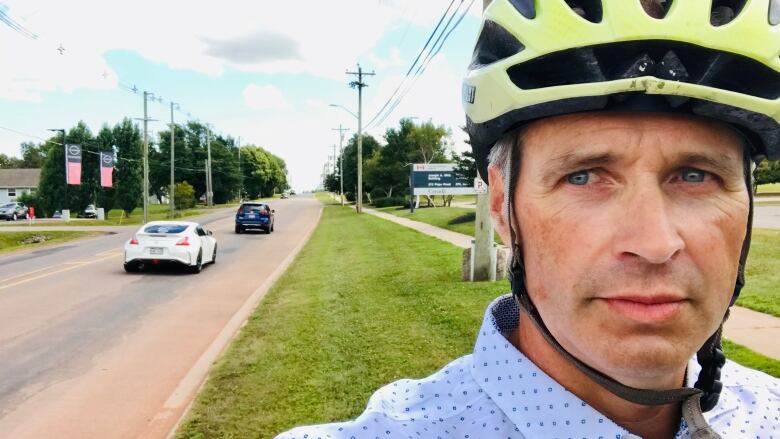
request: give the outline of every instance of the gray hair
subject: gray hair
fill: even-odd
[[[497,169],[502,177],[504,185],[504,193],[503,210],[505,213],[507,221],[511,221],[511,212],[509,211],[511,191],[511,178],[515,178],[518,176],[512,175],[512,170],[515,166],[512,162],[520,159],[519,151],[521,147],[523,132],[522,128],[517,128],[505,133],[493,146],[488,156],[488,166]],[[517,151],[517,154],[512,154],[513,149]]]

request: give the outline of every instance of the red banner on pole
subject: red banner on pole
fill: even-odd
[[[101,187],[112,187],[112,176],[114,168],[114,157],[113,152],[100,152]]]
[[[66,181],[68,185],[80,185],[81,181],[81,171],[82,153],[80,145],[68,144],[65,147],[66,169]]]

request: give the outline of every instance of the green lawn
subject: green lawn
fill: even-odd
[[[780,194],[780,183],[771,183],[773,184],[769,184],[759,185],[757,189],[757,193],[760,194],[769,194],[771,193],[776,194]]]
[[[751,309],[780,317],[780,266],[780,230],[770,230],[754,229],[752,239],[751,247],[746,270],[746,285],[741,294],[737,304]]]
[[[349,207],[327,206],[324,211],[320,225],[294,263],[273,287],[223,358],[215,366],[191,413],[177,434],[178,438],[255,437],[268,438],[295,425],[348,419],[361,413],[370,395],[381,386],[402,377],[424,377],[450,361],[471,351],[486,306],[492,299],[509,290],[506,282],[473,284],[460,281],[461,249],[390,222],[368,215],[356,215]]]
[[[458,207],[443,207],[416,209],[412,214],[408,208],[400,210],[396,207],[377,209],[377,210],[398,216],[426,223],[459,233],[474,236],[475,232],[475,209]],[[496,243],[501,243],[500,237],[496,234],[494,239]]]
[[[759,370],[775,377],[780,378],[780,361],[764,356],[749,349],[741,345],[731,342],[727,340],[723,340],[723,344],[724,352],[728,358],[747,367]]]
[[[101,226],[130,225],[141,224],[143,217],[143,208],[140,207],[133,210],[129,217],[120,209],[111,209],[106,214],[106,220],[82,220],[58,223],[55,225],[70,226]],[[199,205],[194,208],[176,211],[176,218],[182,218],[206,214],[209,210],[237,206],[239,205],[234,203],[209,206]],[[149,206],[149,221],[164,220],[170,219],[170,207],[166,205],[153,204]],[[38,222],[32,226],[51,226],[53,223],[44,223]],[[71,219],[76,219],[76,212],[71,212]]]
[[[98,235],[100,233],[90,232],[47,231],[43,232],[39,231],[21,232],[4,232],[0,231],[0,253],[24,249],[40,248],[69,241]],[[35,239],[44,240],[41,242],[34,242]]]

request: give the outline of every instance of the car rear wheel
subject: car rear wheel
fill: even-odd
[[[140,271],[140,268],[138,264],[134,263],[124,263],[124,270],[128,273],[136,273]]]
[[[198,254],[196,264],[193,266],[188,267],[190,268],[191,273],[196,274],[200,273],[202,270],[202,249]]]
[[[240,226],[236,225],[235,228],[235,233],[238,234],[242,233],[242,230]]]

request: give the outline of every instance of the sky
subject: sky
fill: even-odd
[[[125,117],[143,118],[142,90],[162,98],[162,102],[149,102],[150,132],[154,136],[170,122],[170,101],[180,105],[173,117],[178,124],[192,118],[211,125],[214,131],[266,149],[286,160],[292,186],[297,190],[311,190],[319,184],[324,166],[339,141],[338,126],[348,128],[347,136],[357,132],[357,91],[348,86],[355,78],[344,72],[357,70],[357,63],[376,76],[366,76],[363,105],[364,125],[371,121],[393,94],[452,0],[417,0],[251,1],[225,0],[218,2],[172,0],[123,2],[103,0],[0,0],[0,10],[23,29],[15,29],[0,22],[0,137],[0,153],[18,156],[20,143],[50,138],[49,128],[69,128],[83,120],[95,134],[104,123],[112,126]],[[417,80],[405,82],[410,88],[392,114],[367,126],[367,132],[382,142],[386,128],[397,126],[402,116],[449,127],[451,148],[460,152],[467,148],[462,130],[465,118],[460,102],[461,84],[477,36],[482,1],[454,0],[451,11],[465,11],[463,18]]]

